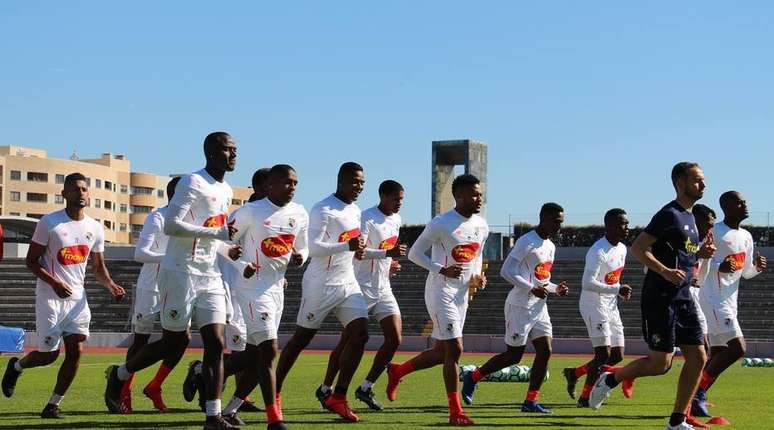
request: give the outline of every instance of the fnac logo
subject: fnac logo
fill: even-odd
[[[745,261],[746,257],[746,253],[744,252],[741,252],[729,255],[725,258],[725,261],[729,261],[735,265],[733,266],[737,269],[742,269],[744,266]]]
[[[389,250],[395,247],[396,243],[397,245],[398,238],[397,236],[393,236],[389,238],[384,240],[379,243],[379,249],[382,250]]]
[[[338,239],[339,242],[347,242],[352,239],[360,236],[360,228],[356,228],[351,230],[341,233]]]
[[[269,237],[261,241],[261,250],[266,257],[275,258],[286,255],[291,252],[295,237],[293,234],[283,234],[278,236]]]
[[[541,281],[549,279],[551,276],[551,270],[553,263],[551,262],[541,262],[535,266],[534,273],[536,278]]]
[[[215,228],[219,228],[225,225],[226,221],[226,214],[217,214],[219,215],[212,216],[206,219],[203,224],[204,227]]]
[[[458,245],[452,249],[451,255],[454,260],[459,263],[466,263],[470,262],[474,260],[477,254],[477,252],[480,246],[478,243],[475,242],[471,243]]]
[[[620,280],[622,272],[624,268],[622,267],[618,269],[613,271],[606,274],[604,278],[604,282],[608,285],[613,285],[617,284]]]
[[[89,245],[83,244],[61,248],[57,254],[57,260],[62,265],[68,265],[81,264],[85,263],[90,252]]]

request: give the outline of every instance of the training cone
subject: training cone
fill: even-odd
[[[708,424],[717,425],[730,425],[730,423],[728,420],[721,416],[716,416],[707,421]]]

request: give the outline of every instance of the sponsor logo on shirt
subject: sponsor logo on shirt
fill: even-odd
[[[380,250],[389,250],[395,247],[396,243],[397,245],[398,238],[397,236],[393,236],[380,242],[379,247]]]
[[[210,217],[205,220],[203,224],[204,227],[215,228],[219,228],[225,225],[227,216],[224,214],[219,214]]]
[[[278,236],[269,237],[261,241],[261,250],[266,257],[275,258],[286,255],[292,251],[292,247],[295,239],[295,236],[291,234],[283,234]]]
[[[356,228],[351,230],[341,233],[338,239],[339,242],[347,242],[352,239],[360,236],[360,228]]]
[[[699,244],[691,242],[691,238],[686,238],[684,245],[686,252],[692,253],[694,254],[698,252],[700,248]]]
[[[57,252],[57,260],[62,265],[68,265],[81,264],[85,263],[90,251],[89,246],[84,244],[74,245],[62,248]]]
[[[462,263],[467,263],[473,261],[475,258],[480,245],[475,242],[470,243],[458,245],[452,249],[451,255],[453,259],[457,262]]]
[[[607,273],[604,278],[604,282],[608,285],[614,285],[618,283],[620,279],[622,272],[624,268],[620,266],[620,268],[614,271]]]
[[[746,256],[746,252],[740,252],[734,254],[728,255],[724,260],[732,263],[736,269],[740,269],[744,267]]]
[[[551,278],[551,269],[554,263],[550,262],[541,262],[535,266],[534,273],[536,278],[541,281]]]

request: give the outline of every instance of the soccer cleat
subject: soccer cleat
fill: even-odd
[[[672,426],[667,423],[666,430],[692,430],[695,428],[686,422],[684,421],[676,426]]]
[[[238,413],[234,413],[232,414],[222,415],[223,420],[234,426],[243,426],[247,424],[236,414]]]
[[[131,393],[126,394],[122,394],[120,398],[119,409],[119,413],[124,414],[132,414],[133,411]]]
[[[224,430],[239,429],[239,426],[235,426],[226,421],[222,416],[219,415],[215,416],[207,416],[202,430]]]
[[[349,422],[357,422],[361,419],[349,408],[346,398],[342,399],[338,399],[331,395],[325,401],[325,408],[337,414],[345,420]]]
[[[688,424],[698,429],[699,428],[710,428],[711,426],[707,424],[703,423],[699,421],[694,417],[690,415],[687,415],[685,421]]]
[[[11,357],[7,363],[6,369],[2,379],[2,391],[5,396],[10,398],[13,394],[17,381],[21,373],[14,368],[15,364],[19,359],[16,357]]]
[[[575,399],[575,389],[578,379],[575,375],[575,368],[563,368],[563,374],[567,382],[567,391],[569,395],[572,399]]]
[[[106,379],[107,379],[104,397],[105,404],[110,413],[122,413],[122,404],[121,391],[124,383],[119,379],[117,374],[118,366],[112,365],[106,369]]]
[[[319,385],[315,392],[315,395],[317,399],[320,403],[323,409],[327,410],[331,409],[327,406],[326,402],[331,395],[333,391],[327,391],[327,392],[322,389],[322,385]]]
[[[706,400],[706,390],[698,389],[692,401],[691,406],[691,415],[697,417],[709,417],[711,416],[709,412]]]
[[[589,400],[588,398],[584,398],[582,397],[578,399],[577,406],[579,408],[588,408],[590,407]]]
[[[592,390],[590,394],[589,403],[592,410],[597,410],[601,407],[603,403],[609,396],[612,389],[606,384],[605,380],[607,376],[611,374],[610,372],[603,372],[597,379]]]
[[[188,371],[184,380],[183,385],[183,395],[184,399],[188,402],[192,402],[195,397],[197,391],[199,387],[197,383],[197,376],[195,370],[196,366],[202,362],[199,360],[193,360],[189,365]]]
[[[263,410],[256,405],[253,401],[248,398],[244,400],[244,401],[238,410],[241,412],[262,412]]]
[[[386,391],[386,395],[389,401],[395,401],[397,398],[397,389],[398,385],[402,382],[402,379],[398,378],[394,371],[392,362],[387,367],[387,372],[388,380],[385,391]]]
[[[46,405],[41,413],[41,418],[48,419],[56,419],[65,418],[64,414],[62,414],[61,410],[58,405],[50,404],[50,403]]]
[[[449,420],[449,424],[453,426],[471,426],[475,424],[473,420],[463,413],[458,415],[450,415]]]
[[[462,376],[463,382],[461,390],[461,397],[463,401],[466,405],[473,405],[473,397],[477,384],[473,379],[473,372],[469,371],[465,371]]]
[[[164,413],[168,412],[168,408],[165,404],[162,397],[162,391],[160,388],[156,388],[147,386],[143,390],[143,394],[147,397],[152,401],[153,405],[159,412]]]
[[[355,392],[356,398],[366,404],[370,409],[378,411],[383,411],[383,406],[376,400],[372,389],[364,390],[360,387],[358,387]]]
[[[623,395],[627,398],[633,398],[634,380],[632,379],[628,379],[621,382],[621,387]]]
[[[550,414],[553,412],[549,409],[545,408],[541,405],[535,401],[525,400],[522,405],[521,412],[534,413]]]
[[[268,423],[267,430],[289,430],[289,428],[284,422],[280,421],[269,424]]]

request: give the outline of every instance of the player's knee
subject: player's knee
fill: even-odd
[[[60,352],[59,350],[54,350],[56,351],[45,352],[41,352],[43,365],[47,365],[52,363],[56,361],[59,356]]]
[[[598,367],[606,364],[610,364],[611,356],[609,352],[605,351],[596,351],[593,359],[595,363]]]
[[[209,352],[213,354],[222,354],[225,349],[225,339],[221,336],[211,336],[204,342],[204,346],[205,352]]]
[[[609,355],[607,359],[607,364],[612,366],[617,364],[624,360],[621,352],[616,350],[613,350]]]
[[[367,330],[368,329],[360,328],[356,330],[353,330],[348,339],[349,343],[358,346],[358,347],[365,346],[369,339],[369,336]]]
[[[734,359],[739,359],[743,358],[746,353],[746,344],[742,343],[738,343],[734,345],[733,346],[733,347],[728,349],[734,354]]]
[[[384,345],[385,349],[391,350],[393,351],[397,350],[402,342],[402,334],[395,334],[397,335],[386,336],[384,340]]]

